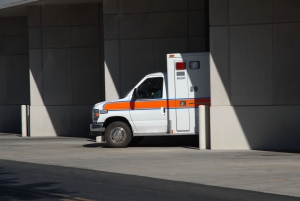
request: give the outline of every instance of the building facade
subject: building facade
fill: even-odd
[[[250,149],[273,150],[297,150],[300,142],[300,125],[298,121],[300,114],[300,91],[298,87],[300,72],[299,67],[300,37],[299,33],[300,27],[299,1],[295,0],[156,0],[62,0],[25,1],[9,0],[0,4],[0,92],[0,132],[13,133],[21,133],[20,105],[30,105],[30,136],[87,136],[91,117],[90,112],[93,104],[105,100],[111,100],[122,96],[138,82],[145,74],[166,70],[165,54],[175,52],[211,52],[211,106],[210,129],[212,149]]]

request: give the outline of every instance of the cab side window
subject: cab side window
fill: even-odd
[[[144,81],[137,89],[138,99],[160,99],[162,98],[163,88],[163,79],[162,77],[159,77],[155,78],[149,78]]]

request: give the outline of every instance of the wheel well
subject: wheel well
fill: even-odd
[[[107,119],[106,120],[104,123],[104,127],[107,128],[107,126],[113,122],[120,121],[126,123],[128,125],[132,132],[133,134],[133,131],[131,125],[127,119],[123,117],[111,117]]]

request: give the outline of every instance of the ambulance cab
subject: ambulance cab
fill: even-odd
[[[116,100],[97,103],[92,110],[92,118],[93,122],[90,126],[91,134],[95,136],[103,136],[108,145],[115,148],[125,147],[132,143],[137,143],[141,141],[144,136],[161,136],[184,135],[197,135],[199,130],[198,113],[198,105],[210,105],[209,61],[209,53],[177,53],[177,54],[167,54],[167,72],[152,73],[147,75],[122,98]]]

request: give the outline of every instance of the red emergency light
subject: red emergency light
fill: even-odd
[[[176,70],[185,70],[186,68],[186,62],[176,62]]]

